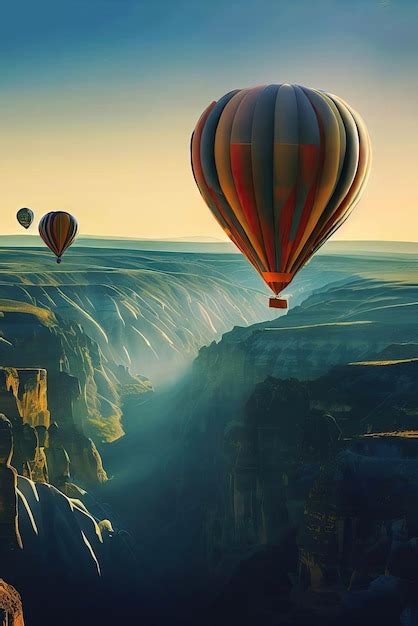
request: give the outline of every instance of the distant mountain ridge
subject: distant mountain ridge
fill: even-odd
[[[190,237],[167,239],[146,239],[123,237],[103,237],[91,235],[79,235],[73,247],[104,248],[110,248],[147,251],[153,251],[211,253],[240,253],[232,243],[207,237]],[[37,234],[24,234],[20,235],[0,235],[0,248],[45,248],[45,246]]]
[[[211,237],[198,236],[152,239],[129,237],[113,237],[89,235],[79,235],[73,247],[110,248],[149,251],[185,252],[208,253],[228,253],[239,254],[238,250],[231,242]],[[378,241],[355,241],[333,240],[326,243],[317,254],[320,255],[327,254],[418,254],[418,242]],[[0,248],[28,248],[46,248],[37,234],[24,234],[20,235],[0,235]]]

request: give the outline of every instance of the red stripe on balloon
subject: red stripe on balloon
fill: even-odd
[[[221,225],[228,236],[233,242],[248,259],[262,276],[262,273],[258,266],[257,260],[252,249],[245,242],[235,230],[234,234],[229,228],[225,228],[221,223]],[[224,214],[222,207],[214,191],[210,188],[208,188],[210,194],[219,212],[224,220],[227,221]]]
[[[307,145],[300,145],[301,164],[304,171],[304,175],[308,177],[310,168],[316,167],[316,175],[308,193],[302,215],[292,247],[292,251],[296,250],[304,234],[314,203],[318,186],[321,178],[325,157],[325,146],[323,126],[319,116],[317,116],[320,133],[320,143],[319,147],[311,144]]]
[[[288,199],[282,209],[280,215],[277,237],[280,237],[281,251],[281,258],[280,271],[285,273],[285,270],[290,252],[292,248],[292,244],[289,240],[290,229],[295,208],[296,198],[296,186],[290,193]]]
[[[240,205],[248,225],[253,235],[263,248],[263,238],[260,226],[253,184],[251,144],[231,144],[230,148],[231,170]],[[271,265],[270,269],[274,269],[273,256],[271,248],[270,253],[266,244],[266,251],[269,263]]]

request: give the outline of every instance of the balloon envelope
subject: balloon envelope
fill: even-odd
[[[45,243],[57,257],[57,262],[61,263],[61,257],[64,252],[74,241],[78,227],[76,219],[69,213],[62,211],[55,211],[48,213],[41,218],[39,225],[39,234]]]
[[[359,115],[337,96],[297,85],[282,84],[235,90],[209,105],[198,121],[191,140],[191,160],[195,180],[206,203],[225,232],[254,266],[267,284],[276,295],[287,285],[313,254],[345,220],[359,200],[367,179],[371,158],[370,143],[366,127]],[[286,301],[271,298],[270,306],[286,308]]]
[[[32,210],[29,208],[22,208],[20,209],[19,209],[16,216],[18,221],[20,225],[27,229],[28,228],[29,228],[32,223],[34,218],[34,214]]]

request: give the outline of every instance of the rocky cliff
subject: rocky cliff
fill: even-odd
[[[77,379],[62,372],[52,379],[53,384],[59,384],[59,394],[50,394],[49,387],[50,382],[45,369],[0,368],[0,413],[6,414],[12,423],[15,443],[13,461],[18,472],[34,480],[44,483],[51,483],[65,492],[79,496],[83,493],[72,481],[84,486],[92,487],[102,483],[107,479],[100,455],[94,443],[73,420],[73,401],[80,391]],[[51,424],[51,413],[47,398],[54,395],[59,401],[56,407],[52,405],[52,412],[54,419]]]
[[[23,423],[33,426],[43,426],[48,429],[50,423],[50,413],[48,408],[47,389],[47,373],[45,369],[16,368],[12,367],[4,367],[0,369],[0,396],[1,412],[11,411],[13,416],[17,411]],[[11,402],[9,410],[6,405]],[[15,401],[16,407],[13,406],[13,400]]]
[[[360,278],[337,283],[315,293],[283,317],[247,328],[236,328],[225,335],[220,342],[201,349],[188,379],[185,394],[189,394],[189,406],[194,408],[194,418],[187,418],[187,423],[196,428],[199,422],[213,419],[215,404],[217,419],[226,419],[231,412],[238,416],[255,385],[269,376],[307,380],[319,377],[335,366],[353,361],[371,360],[392,344],[408,344],[410,353],[416,342],[416,328],[415,324],[418,295],[417,287],[408,283],[366,279]]]
[[[50,419],[60,422],[61,426],[74,425],[82,432],[99,440],[111,440],[120,436],[123,431],[120,423],[123,388],[127,381],[119,383],[117,370],[108,365],[96,343],[87,336],[80,324],[63,322],[52,311],[29,304],[2,299],[0,303],[0,330],[1,334],[0,351],[0,362],[6,369],[5,387],[15,392],[19,411],[25,421],[28,414],[32,423],[43,423],[46,427]],[[129,377],[139,393],[149,391],[151,385],[144,379]],[[12,373],[20,368],[19,380],[15,380]],[[46,392],[45,372],[47,372],[49,384]],[[52,414],[46,414],[46,401]],[[130,374],[124,373],[125,378]]]
[[[341,610],[341,596],[353,577],[367,586],[375,576],[383,573],[394,542],[381,538],[383,526],[399,513],[412,524],[418,483],[414,480],[405,485],[406,465],[396,464],[392,473],[388,459],[401,459],[415,455],[410,436],[396,437],[393,433],[414,431],[418,403],[415,388],[417,350],[416,331],[417,286],[408,280],[375,275],[346,278],[319,290],[280,319],[230,331],[219,342],[202,349],[183,385],[165,394],[157,394],[144,410],[140,424],[130,424],[126,438],[113,443],[106,455],[115,478],[105,487],[110,501],[116,504],[134,533],[144,541],[140,559],[155,566],[154,577],[143,586],[165,586],[187,614],[201,595],[213,602],[213,612],[207,615],[207,623],[253,623],[260,619],[269,624],[328,624]],[[311,606],[313,591],[326,595],[330,603]],[[373,506],[379,517],[371,519],[366,497],[369,489],[373,490]],[[302,594],[299,614],[290,596],[299,589]],[[121,464],[119,459],[137,455],[135,465]],[[365,564],[358,559],[365,544],[369,551]],[[128,505],[120,495],[126,490],[132,496]],[[406,493],[411,505],[407,510],[401,506]],[[172,582],[173,570],[182,582],[181,587]],[[408,466],[416,477],[417,466],[412,462]],[[417,534],[411,524],[409,538]],[[339,456],[345,448],[351,455]],[[353,498],[361,491],[361,502]]]
[[[412,605],[417,582],[418,480],[418,397],[416,389],[417,358],[398,360],[380,359],[332,368],[328,374],[311,381],[284,380],[269,378],[255,387],[239,421],[232,414],[226,422],[222,445],[219,429],[210,424],[205,431],[189,433],[183,449],[183,475],[176,505],[199,525],[205,548],[199,556],[207,566],[208,578],[220,592],[206,623],[227,623],[231,618],[250,625],[263,610],[263,623],[295,625],[372,623],[396,624],[403,609]],[[375,580],[384,586],[379,601],[373,602]],[[389,573],[398,585],[387,598],[391,581]],[[243,604],[237,601],[248,593],[251,599]],[[393,353],[406,350],[392,345]],[[409,596],[401,595],[406,584]]]
[[[53,625],[58,621],[63,624],[73,624],[75,618],[80,623],[89,623],[93,615],[103,624],[110,623],[110,617],[105,607],[107,602],[119,603],[124,597],[130,584],[130,578],[126,577],[124,588],[119,590],[114,583],[132,563],[129,547],[121,535],[115,532],[109,519],[99,520],[91,515],[84,504],[77,498],[70,498],[49,483],[37,482],[18,474],[13,464],[15,429],[6,417],[0,413],[0,554],[2,566],[2,576],[19,591],[23,602],[25,617],[30,624],[42,626]],[[121,619],[125,612],[123,603],[118,612]],[[39,602],[41,596],[47,598],[47,602]]]

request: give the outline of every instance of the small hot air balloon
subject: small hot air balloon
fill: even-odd
[[[32,210],[29,208],[22,208],[17,211],[17,212],[16,216],[19,223],[22,226],[26,229],[28,229],[32,223],[34,218],[34,214]]]
[[[270,307],[287,308],[287,302],[277,297],[315,252],[342,224],[359,200],[367,179],[371,161],[370,140],[364,123],[358,114],[337,96],[297,85],[282,84],[235,90],[209,105],[198,121],[191,140],[191,158],[194,177],[204,200],[225,232],[257,270],[276,296],[270,299]]]
[[[61,258],[64,252],[74,241],[78,227],[76,219],[69,213],[62,211],[54,211],[48,213],[41,218],[39,225],[39,234],[45,243],[57,257],[57,263],[61,263]]]

